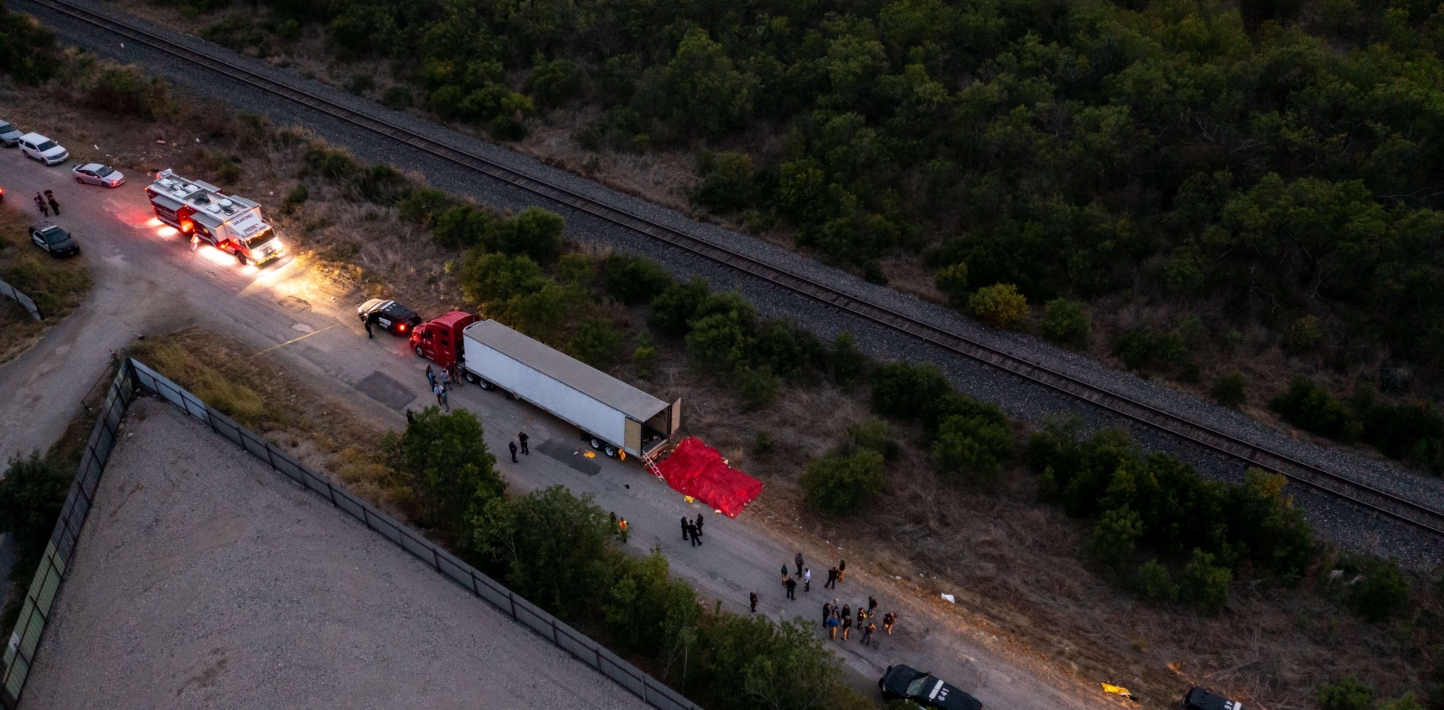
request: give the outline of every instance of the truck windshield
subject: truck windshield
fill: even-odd
[[[251,237],[247,241],[248,247],[254,249],[270,241],[275,238],[276,234],[274,230],[269,228]]]

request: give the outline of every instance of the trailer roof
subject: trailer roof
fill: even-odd
[[[200,214],[205,214],[220,224],[252,208],[257,207],[257,203],[240,196],[223,194],[220,188],[200,180],[191,180],[174,174],[169,169],[160,173],[150,187],[153,194],[166,197],[190,206]]]
[[[639,421],[644,422],[665,409],[668,404],[640,390],[493,320],[474,322],[463,330],[464,335],[482,343]]]

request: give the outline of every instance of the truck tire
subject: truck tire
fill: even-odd
[[[604,454],[609,458],[616,458],[617,454],[617,449],[610,445],[605,445],[603,449]]]
[[[417,356],[424,359],[424,353],[421,347],[418,344],[414,349]]]
[[[495,389],[495,385],[484,379],[478,378],[479,386],[485,391],[492,391]]]
[[[240,265],[244,266],[248,264],[247,259],[244,253],[238,251],[235,255]]]
[[[474,384],[474,385],[479,383],[479,378],[473,373],[469,371],[464,371],[463,374],[464,379],[469,383]]]
[[[602,442],[598,439],[593,436],[590,440],[591,447],[595,450],[601,450],[603,446]]]

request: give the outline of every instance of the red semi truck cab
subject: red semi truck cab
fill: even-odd
[[[409,344],[418,356],[429,359],[446,368],[457,362],[462,350],[462,330],[478,320],[478,316],[462,311],[452,311],[416,327],[411,334]]]

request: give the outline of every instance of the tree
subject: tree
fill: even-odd
[[[755,411],[770,405],[779,391],[781,383],[768,365],[757,367],[744,366],[738,369],[734,377],[739,395],[742,399],[744,411]]]
[[[838,658],[824,647],[822,640],[808,624],[794,620],[775,622],[762,615],[719,614],[711,617],[702,629],[703,645],[710,650],[710,669],[713,676],[727,679],[728,692],[717,694],[715,701],[719,710],[752,710],[756,708],[776,708],[790,710],[848,709],[866,706],[840,678]]]
[[[1232,581],[1232,573],[1228,568],[1216,565],[1214,555],[1195,549],[1191,560],[1185,568],[1180,582],[1181,596],[1203,614],[1213,616],[1221,612],[1228,602],[1229,588]]]
[[[1060,298],[1048,301],[1045,305],[1042,327],[1044,335],[1047,339],[1055,343],[1078,349],[1086,349],[1090,328],[1090,323],[1081,303]]]
[[[504,228],[496,230],[494,249],[510,255],[524,255],[541,265],[549,265],[556,262],[562,251],[562,235],[566,220],[556,214],[536,207],[529,207],[505,224]]]
[[[1221,405],[1232,408],[1237,408],[1247,402],[1246,381],[1242,373],[1234,372],[1222,375],[1215,380],[1210,390],[1211,397]]]
[[[968,310],[986,325],[996,328],[1010,328],[1024,320],[1028,314],[1027,300],[1013,284],[1001,283],[979,289],[968,298]]]
[[[409,487],[421,509],[423,524],[457,533],[463,531],[472,508],[502,496],[506,486],[494,469],[495,459],[486,446],[480,421],[465,409],[443,414],[435,405],[426,408],[410,422],[402,434],[389,433],[382,441],[383,454],[387,467]]]
[[[750,207],[754,198],[753,168],[751,157],[743,152],[725,152],[715,155],[704,151],[699,158],[699,170],[704,178],[693,197],[694,202],[716,212],[734,212]]]
[[[804,496],[809,505],[833,515],[844,515],[858,511],[865,506],[884,485],[884,459],[881,453],[870,449],[860,449],[848,454],[835,452],[809,460],[801,481]]]
[[[648,258],[612,252],[603,261],[604,274],[603,279],[607,295],[626,305],[634,305],[638,303],[650,302],[674,284],[674,278],[657,262]]]
[[[466,255],[458,274],[464,297],[472,303],[485,304],[492,302],[504,303],[518,297],[535,293],[543,288],[547,282],[540,267],[527,256],[512,257],[498,253],[490,253],[473,250]]]
[[[840,386],[848,388],[866,375],[868,364],[866,357],[857,350],[855,337],[851,333],[842,332],[834,340],[832,348],[828,357],[833,381]]]
[[[999,421],[1000,417],[954,415],[943,419],[938,429],[932,452],[934,463],[942,474],[974,483],[991,483],[1013,457],[1013,439],[1005,420]]]
[[[622,337],[608,318],[593,318],[584,321],[578,325],[573,335],[570,350],[577,358],[594,367],[605,370],[616,362],[622,347]]]
[[[1135,546],[1144,533],[1143,523],[1139,514],[1125,505],[1120,508],[1104,512],[1095,526],[1086,546],[1088,555],[1097,563],[1111,571],[1119,572],[1132,560],[1135,550]]]
[[[1370,623],[1385,621],[1399,614],[1408,607],[1410,589],[1408,580],[1399,569],[1396,561],[1392,559],[1371,565],[1365,571],[1364,578],[1350,587],[1346,597],[1346,602],[1351,610]]]
[[[918,366],[897,362],[886,364],[877,371],[873,378],[872,408],[878,414],[909,420],[919,417],[938,398],[951,392],[951,382],[932,364]]]
[[[1347,442],[1357,439],[1362,432],[1362,427],[1326,388],[1303,376],[1298,376],[1291,380],[1286,391],[1271,402],[1270,407],[1286,421],[1310,432]]]
[[[65,471],[47,459],[42,459],[36,451],[27,458],[15,456],[8,461],[4,477],[0,482],[0,532],[13,535],[18,548],[23,551],[42,549],[51,536],[73,478],[73,473]]]
[[[468,520],[471,529],[463,543],[488,569],[499,572],[512,590],[554,613],[571,614],[583,611],[593,598],[587,591],[604,589],[612,530],[607,514],[595,504],[589,494],[578,498],[560,484],[519,497],[495,497],[473,508]]]
[[[560,106],[580,93],[583,83],[583,74],[576,62],[565,58],[559,58],[549,62],[537,62],[526,82],[526,88],[532,95],[539,107],[548,108]]]
[[[1316,700],[1320,710],[1373,710],[1375,701],[1373,689],[1351,676],[1346,676],[1333,683],[1327,683],[1320,687]]]
[[[704,29],[693,27],[684,35],[671,61],[660,72],[653,72],[645,83],[662,90],[652,102],[663,109],[674,124],[685,129],[696,129],[715,135],[744,124],[749,119],[752,109],[754,79],[738,71],[722,46],[712,40]]]
[[[1166,567],[1155,559],[1151,559],[1140,566],[1136,574],[1135,585],[1140,595],[1147,599],[1154,601],[1173,601],[1177,599],[1179,592],[1179,586],[1175,584],[1169,571]]]
[[[705,281],[695,279],[685,283],[674,283],[651,300],[652,312],[648,321],[649,325],[669,335],[686,335],[690,328],[690,323],[702,305],[710,297],[710,289]]]
[[[965,306],[968,301],[968,268],[966,262],[958,262],[950,266],[940,269],[935,276],[935,286],[956,306]]]

